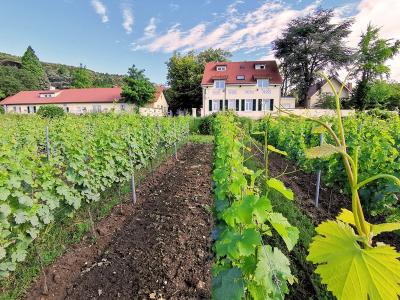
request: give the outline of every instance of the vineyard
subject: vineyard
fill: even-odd
[[[135,297],[146,299],[293,299],[397,299],[400,294],[399,230],[400,210],[398,199],[400,188],[400,118],[396,115],[379,117],[361,113],[353,117],[310,119],[290,116],[252,121],[238,117],[228,111],[197,123],[188,117],[156,118],[125,114],[103,114],[45,119],[34,116],[1,116],[0,131],[0,299],[128,299]],[[83,215],[88,219],[89,229],[84,232],[89,238],[76,237],[77,226],[70,227],[66,238],[77,240],[44,264],[39,244],[50,238],[53,228],[77,223],[77,216]],[[314,205],[314,186],[308,187],[318,171],[322,174],[321,207]],[[39,261],[35,273],[21,287],[19,283],[31,260]],[[194,135],[202,126],[213,132],[214,138]],[[104,206],[111,208],[98,219],[96,212]],[[141,182],[137,181],[140,171],[150,169]]]

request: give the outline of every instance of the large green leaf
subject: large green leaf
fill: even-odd
[[[323,145],[315,147],[310,148],[305,150],[305,154],[306,158],[310,159],[321,158],[325,158],[330,156],[334,154],[343,152],[343,148],[339,147],[329,144],[323,144]]]
[[[270,245],[258,247],[258,255],[259,259],[257,265],[254,278],[257,283],[257,288],[253,287],[253,291],[250,291],[255,299],[284,299],[284,295],[288,293],[287,281],[291,284],[294,282],[295,278],[291,273],[289,259],[277,248],[272,249]]]
[[[227,300],[225,299],[234,300],[239,300],[243,299],[244,293],[244,283],[243,279],[242,274],[239,268],[235,267],[228,270],[221,271],[218,276],[213,279],[212,295],[213,299],[219,300]]]
[[[362,248],[358,242],[360,239],[349,225],[340,221],[328,221],[319,225],[316,230],[318,234],[310,245],[309,252],[307,259],[318,265],[316,269],[316,273],[320,274],[323,283],[327,285],[329,290],[339,299],[346,299],[363,300],[367,299],[380,300],[398,299],[398,295],[400,295],[400,266],[399,255],[393,247],[383,244],[370,248]]]
[[[278,179],[272,178],[268,180],[267,183],[269,187],[274,189],[279,192],[289,200],[293,200],[294,198],[294,196],[293,191],[285,187],[284,183]]]
[[[270,213],[269,216],[269,221],[273,227],[283,239],[289,251],[291,251],[297,242],[297,241],[299,237],[299,230],[295,227],[291,225],[288,221],[282,214],[278,213]]]

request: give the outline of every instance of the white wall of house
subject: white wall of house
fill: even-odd
[[[159,116],[166,115],[168,112],[168,108],[169,108],[168,104],[164,95],[164,93],[161,93],[156,101],[149,103],[142,108],[139,109],[140,113],[146,115],[154,115]]]
[[[325,94],[333,95],[333,92],[328,82],[326,82],[315,94],[310,97],[310,107],[312,108],[318,106],[319,103],[321,99],[321,96]],[[338,97],[346,99],[350,97],[350,95],[349,91],[345,88],[343,88],[341,95]],[[340,88],[341,88],[341,84],[340,82],[336,80],[332,80],[332,84],[334,85],[336,91],[339,92]]]
[[[123,103],[67,103],[65,104],[54,104],[57,106],[61,107],[67,112],[75,114],[91,113],[96,112],[122,112],[127,111],[125,112],[133,111],[135,107],[131,104]],[[19,113],[23,114],[34,113],[43,105],[37,104],[33,104],[31,105],[6,105],[5,109],[7,113]]]
[[[259,88],[256,84],[252,85],[228,85],[223,89],[216,88],[213,86],[203,86],[203,115],[208,115],[222,110],[231,109],[236,111],[238,115],[247,116],[257,118],[273,111],[276,111],[280,104],[281,99],[280,94],[280,85],[270,85],[265,88]],[[260,106],[259,101],[262,100],[261,111],[259,110]],[[239,102],[239,110],[237,110],[237,99]],[[254,99],[256,99],[256,105],[254,108]],[[242,106],[244,100],[244,111]],[[228,107],[226,107],[226,99],[227,101]],[[221,100],[223,104],[221,108]]]

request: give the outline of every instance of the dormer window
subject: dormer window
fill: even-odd
[[[218,71],[226,71],[226,66],[224,65],[220,65],[222,66],[217,66],[216,69]]]
[[[256,70],[259,70],[266,69],[266,65],[264,64],[256,64],[255,67]]]
[[[214,80],[214,87],[218,89],[224,89],[225,87],[225,80]]]
[[[243,75],[237,75],[236,79],[239,80],[245,80],[245,76]]]
[[[269,85],[269,80],[267,79],[257,79],[257,87],[262,88],[267,88]]]
[[[42,98],[52,98],[56,97],[59,93],[58,91],[58,93],[49,91],[50,92],[45,92],[39,93],[39,97]]]

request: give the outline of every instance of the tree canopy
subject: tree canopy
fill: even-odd
[[[320,9],[313,12],[306,16],[297,18],[291,21],[283,32],[282,36],[273,42],[273,48],[276,58],[280,59],[282,68],[286,77],[290,74],[290,82],[286,81],[282,91],[288,93],[288,88],[291,84],[296,91],[300,101],[307,107],[309,107],[307,96],[308,89],[317,80],[317,72],[322,70],[330,72],[334,70],[348,65],[351,60],[352,54],[351,49],[346,46],[345,40],[349,34],[352,21],[351,19],[336,23],[333,22],[334,15],[332,10],[324,10]]]
[[[93,79],[92,75],[86,68],[86,67],[81,64],[80,68],[77,69],[73,72],[72,77],[72,82],[71,87],[74,88],[89,88],[93,87]]]
[[[168,69],[167,80],[170,89],[167,90],[166,95],[169,106],[173,109],[189,109],[195,107],[200,108],[202,105],[202,93],[201,82],[204,70],[204,67],[207,62],[218,61],[228,61],[231,56],[230,52],[220,49],[214,49],[210,48],[198,53],[191,51],[185,54],[175,52],[166,64]]]
[[[387,61],[395,56],[399,52],[400,46],[400,41],[398,40],[392,43],[387,39],[383,39],[379,37],[379,28],[369,24],[365,33],[361,34],[361,39],[358,45],[358,49],[355,62],[355,68],[353,74],[357,81],[357,85],[353,94],[352,101],[355,107],[359,109],[362,109],[374,107],[374,103],[379,106],[383,105],[381,96],[379,99],[373,100],[372,95],[377,96],[377,92],[382,93],[384,90],[389,91],[390,84],[385,84],[382,82],[377,82],[374,87],[374,83],[375,81],[384,77],[389,77],[390,69],[386,64]]]
[[[133,103],[140,107],[145,105],[154,99],[154,97],[156,90],[154,85],[144,74],[145,70],[139,70],[133,65],[128,72],[128,76],[125,77],[121,95],[125,101],[129,103]]]
[[[41,63],[35,53],[35,52],[31,46],[28,46],[27,50],[26,50],[21,59],[22,70],[23,69],[32,74],[37,79],[38,85],[33,89],[47,89],[49,86],[49,81],[47,77],[46,73]]]

